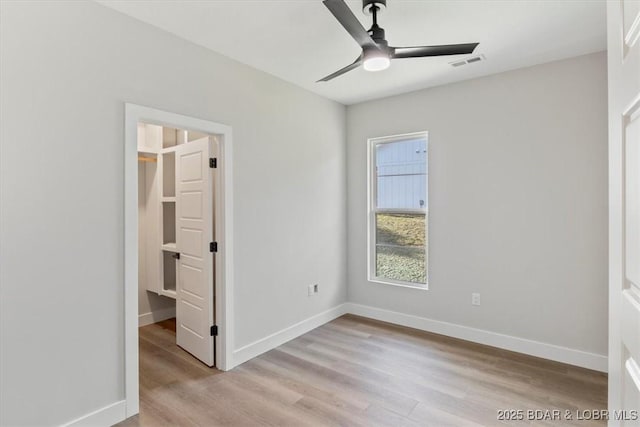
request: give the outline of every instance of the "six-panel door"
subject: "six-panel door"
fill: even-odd
[[[213,194],[212,189],[213,183],[212,170],[209,165],[209,160],[213,142],[210,137],[197,140],[176,147],[176,220],[177,224],[176,243],[181,256],[178,265],[178,277],[176,305],[177,315],[177,344],[209,366],[214,366],[214,338],[210,333],[210,328],[214,323],[214,294],[213,255],[210,251],[210,244],[213,240]]]

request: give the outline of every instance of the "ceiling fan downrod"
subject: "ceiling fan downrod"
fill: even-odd
[[[386,8],[386,0],[363,0],[363,11],[368,14],[372,15],[373,21],[371,28],[367,31],[375,42],[384,46],[388,45],[385,37],[385,33],[384,29],[378,26],[377,19],[377,15],[379,11],[382,11],[382,8]]]

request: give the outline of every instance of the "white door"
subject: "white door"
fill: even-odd
[[[176,217],[177,227],[176,240],[177,248],[180,253],[177,276],[177,344],[207,365],[214,366],[214,337],[211,332],[211,328],[214,323],[214,291],[213,254],[210,250],[210,243],[214,241],[213,230],[213,170],[210,166],[209,160],[213,149],[213,138],[204,138],[176,146]]]
[[[640,426],[640,0],[616,0],[607,2],[609,74],[609,96],[610,234],[610,281],[609,394],[610,426]]]

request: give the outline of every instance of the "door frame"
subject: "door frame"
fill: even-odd
[[[215,210],[216,221],[215,226],[216,239],[219,249],[215,258],[215,301],[216,321],[219,333],[215,338],[216,354],[216,367],[224,371],[232,368],[233,329],[233,220],[232,161],[232,128],[226,125],[130,103],[125,103],[124,153],[124,327],[125,331],[124,350],[126,418],[139,413],[139,370],[138,311],[138,169],[137,124],[141,122],[223,136],[219,140],[218,179],[214,182],[217,199]]]

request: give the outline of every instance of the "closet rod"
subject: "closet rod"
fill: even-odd
[[[147,162],[157,162],[157,160],[156,158],[144,157],[138,157],[138,161]]]

